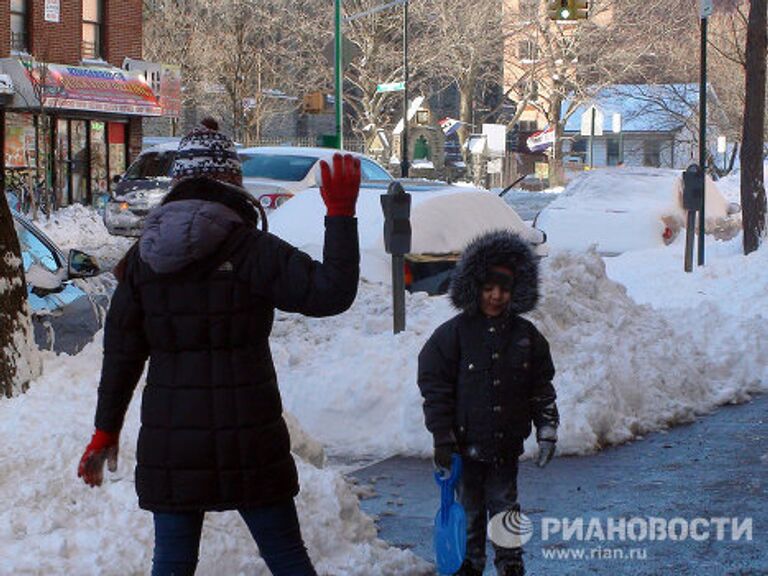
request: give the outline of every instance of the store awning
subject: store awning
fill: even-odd
[[[3,72],[12,77],[16,93],[10,107],[39,109],[41,97],[43,107],[49,110],[72,110],[125,115],[148,116],[161,116],[162,110],[159,101],[141,74],[110,67],[92,67],[70,66],[7,58],[0,61]]]

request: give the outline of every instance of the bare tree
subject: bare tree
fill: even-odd
[[[26,286],[20,248],[12,216],[5,195],[4,190],[0,195],[0,390],[7,398],[26,391],[31,380],[40,373],[40,363],[33,335],[33,330],[29,316],[26,294]]]
[[[745,255],[759,248],[766,232],[766,195],[764,181],[764,145],[766,82],[766,51],[768,47],[767,29],[768,25],[768,8],[766,0],[751,0],[748,22],[745,54],[746,64],[745,102],[741,159],[741,197],[743,209],[743,223],[744,231],[743,242]]]

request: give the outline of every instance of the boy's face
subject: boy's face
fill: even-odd
[[[511,299],[511,293],[514,282],[514,273],[509,269],[502,266],[493,266],[489,277],[482,286],[480,301],[480,308],[482,313],[486,316],[491,318],[500,316],[507,308]]]

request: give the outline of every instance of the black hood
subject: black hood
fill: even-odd
[[[457,308],[472,314],[478,313],[482,285],[493,266],[504,266],[514,271],[514,285],[509,309],[510,313],[519,314],[534,310],[538,300],[538,263],[528,243],[515,234],[507,231],[495,231],[483,235],[470,242],[465,248],[453,274],[449,293],[451,301]]]

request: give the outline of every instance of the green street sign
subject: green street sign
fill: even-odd
[[[405,82],[395,82],[391,83],[386,83],[377,85],[376,93],[379,93],[401,91],[405,90]]]

